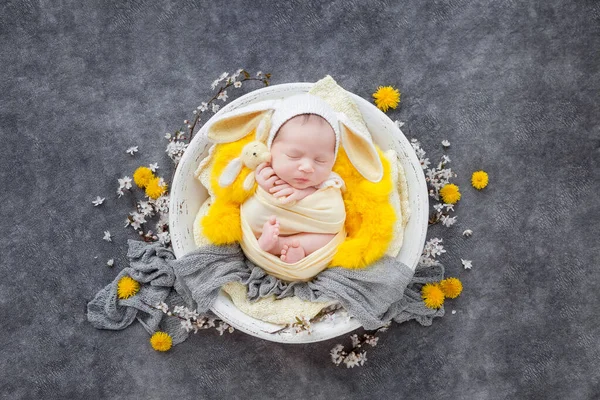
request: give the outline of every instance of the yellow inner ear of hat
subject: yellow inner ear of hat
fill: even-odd
[[[366,267],[384,255],[393,237],[394,225],[397,217],[389,200],[393,186],[390,164],[381,151],[376,149],[383,165],[383,177],[377,184],[366,180],[353,166],[343,148],[340,148],[333,170],[345,180],[346,191],[342,193],[346,210],[345,228],[347,232],[347,238],[339,247],[330,265],[353,269]],[[236,142],[216,145],[213,155],[214,159],[212,169],[210,173],[213,201],[201,222],[203,235],[213,243],[218,245],[235,243],[241,241],[240,205],[254,192],[255,186],[250,192],[243,189],[243,181],[251,171],[245,166],[232,185],[225,188],[219,186],[218,181],[221,174],[229,162],[240,155],[244,146],[255,138],[254,130],[249,134]]]

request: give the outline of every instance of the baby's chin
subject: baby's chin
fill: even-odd
[[[306,181],[306,182],[293,179],[287,183],[295,189],[304,189],[318,185],[318,183],[316,183],[311,180]]]

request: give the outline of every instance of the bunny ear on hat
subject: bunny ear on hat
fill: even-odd
[[[264,141],[268,135],[270,126],[270,118],[273,109],[277,106],[278,100],[267,100],[248,105],[224,114],[209,126],[207,135],[209,139],[216,143],[229,143],[234,142],[248,135],[252,130],[256,129],[256,139],[260,141]]]
[[[383,166],[381,160],[374,144],[370,133],[365,123],[360,110],[347,91],[340,87],[331,76],[327,76],[315,83],[313,87],[309,92],[314,95],[320,97],[327,102],[336,113],[340,128],[341,144],[349,158],[352,164],[363,177],[368,180],[374,182],[379,182],[383,176]]]
[[[360,129],[359,125],[353,124],[343,113],[338,113],[338,119],[340,124],[341,140],[342,145],[351,163],[364,178],[372,182],[379,182],[383,176],[383,166],[381,160],[369,134],[364,129]]]

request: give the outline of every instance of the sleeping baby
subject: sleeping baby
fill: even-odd
[[[280,203],[272,206],[273,213],[262,226],[260,231],[255,232],[261,249],[277,256],[286,263],[294,263],[328,244],[339,231],[339,226],[334,228],[335,232],[328,233],[320,227],[304,226],[303,231],[295,232],[293,223],[285,227],[288,218],[287,214],[294,213],[293,208],[310,206],[306,199],[320,190],[324,196],[337,199],[338,212],[334,214],[339,223],[344,223],[344,206],[340,191],[341,185],[341,178],[331,171],[335,161],[336,137],[334,130],[324,118],[315,114],[302,114],[294,117],[285,122],[276,134],[271,146],[271,163],[263,163],[256,168],[256,179],[263,196],[271,196]],[[245,206],[252,208],[252,204]],[[317,201],[316,206],[321,206]]]
[[[252,193],[240,206],[241,237],[240,244],[246,257],[274,277],[287,281],[308,281],[330,265],[339,247],[346,239],[345,223],[346,211],[341,191],[345,190],[343,180],[332,171],[339,149],[343,147],[351,164],[363,177],[372,182],[378,182],[383,174],[381,161],[363,121],[355,117],[361,115],[354,104],[339,92],[327,102],[323,98],[334,94],[336,89],[324,89],[319,95],[308,93],[295,94],[284,98],[252,103],[223,115],[210,126],[208,137],[216,143],[228,143],[236,141],[254,132],[256,140],[245,145],[240,157],[233,159],[223,171],[218,180],[219,187],[225,188],[232,184],[242,171],[242,164],[251,170],[243,180],[243,189]]]

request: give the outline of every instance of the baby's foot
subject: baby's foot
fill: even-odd
[[[291,244],[292,245],[284,244],[281,251],[280,259],[287,263],[294,263],[300,260],[305,257],[305,252],[297,240],[293,240]]]
[[[267,222],[263,226],[262,234],[258,239],[258,243],[260,248],[264,251],[271,251],[277,244],[279,240],[279,222],[277,221],[275,216],[271,216]]]

